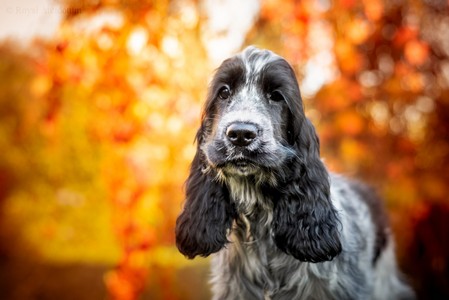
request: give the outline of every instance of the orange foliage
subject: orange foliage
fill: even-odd
[[[408,42],[407,43],[404,50],[404,54],[409,63],[413,65],[419,66],[426,62],[428,58],[429,54],[429,48],[427,44],[427,43],[420,41],[416,40],[412,40]]]
[[[339,67],[341,71],[345,73],[350,75],[354,74],[358,72],[362,69],[363,65],[363,58],[358,52],[355,46],[349,41],[345,39],[341,39],[336,41],[335,50],[336,57],[339,63]]]
[[[381,19],[383,15],[384,11],[384,2],[381,0],[365,0],[364,2],[363,0],[365,14],[368,20],[375,22]]]

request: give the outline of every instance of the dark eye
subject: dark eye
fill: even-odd
[[[223,100],[227,100],[231,95],[230,89],[226,86],[225,86],[221,88],[220,89],[218,93],[218,97]]]
[[[272,101],[277,102],[284,101],[285,99],[283,95],[279,91],[275,90],[267,94],[268,99]]]

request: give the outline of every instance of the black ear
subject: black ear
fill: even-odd
[[[338,229],[339,221],[337,213],[330,200],[330,188],[329,175],[320,159],[319,152],[319,141],[314,128],[308,119],[304,118],[295,144],[296,155],[289,164],[291,177],[283,184],[282,191],[278,198],[274,203],[274,216],[273,225],[275,242],[280,249],[302,261],[313,262],[318,262],[331,260],[341,252],[341,246]]]
[[[186,183],[186,200],[184,210],[177,219],[175,232],[176,236],[176,244],[180,252],[191,259],[198,255],[205,257],[222,249],[228,241],[227,236],[227,230],[231,228],[232,223],[234,216],[234,209],[229,199],[229,193],[226,187],[216,181],[209,175],[203,173],[203,168],[202,155],[200,149],[198,149],[190,169],[190,174]]]

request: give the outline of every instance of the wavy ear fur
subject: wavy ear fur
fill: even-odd
[[[227,236],[227,230],[231,228],[232,222],[234,218],[234,210],[229,198],[229,193],[226,187],[216,181],[209,175],[202,173],[203,165],[199,147],[191,166],[190,173],[186,183],[186,200],[184,210],[177,219],[175,232],[176,236],[176,244],[180,252],[191,259],[198,255],[205,257],[222,249],[228,241]]]
[[[319,152],[319,141],[314,128],[310,121],[304,118],[296,138],[295,146],[297,157],[293,158],[293,163],[289,164],[291,169],[290,178],[286,180],[282,188],[282,193],[277,201],[274,201],[274,218],[273,222],[275,242],[280,249],[302,261],[313,262],[319,262],[331,260],[342,251],[338,229],[339,221],[337,213],[330,200],[330,188],[329,175],[320,159]]]

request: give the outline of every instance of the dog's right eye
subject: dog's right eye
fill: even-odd
[[[225,86],[221,88],[218,93],[218,97],[223,100],[228,100],[231,95],[231,93],[228,87],[226,86]]]
[[[267,94],[268,99],[272,101],[277,102],[285,101],[285,99],[281,92],[277,91],[279,90],[275,90],[272,92]]]

